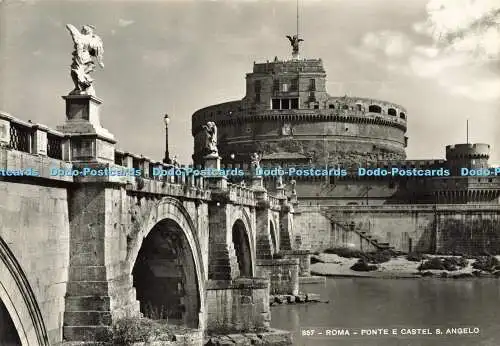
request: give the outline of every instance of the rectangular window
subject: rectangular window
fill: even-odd
[[[260,103],[261,101],[260,93],[256,93],[255,97],[255,101],[256,103]]]
[[[282,99],[281,102],[282,100],[282,105],[281,109],[290,109],[290,100],[288,99]]]
[[[315,79],[310,79],[309,82],[309,89],[310,91],[314,91],[316,90],[316,86]]]
[[[276,78],[273,82],[273,91],[275,92],[279,92],[280,88],[280,81],[277,79]]]
[[[282,92],[286,92],[290,91],[288,89],[289,85],[285,83],[283,83],[282,86]]]
[[[290,108],[293,109],[299,109],[299,102],[298,98],[295,98],[290,100],[291,101]]]
[[[260,80],[256,80],[254,86],[254,90],[256,94],[260,93],[261,91],[261,82]]]
[[[297,77],[296,79],[292,79],[290,89],[290,91],[298,91],[299,87],[299,81]]]
[[[280,104],[280,99],[272,99],[272,109],[275,110],[280,109],[281,103]]]

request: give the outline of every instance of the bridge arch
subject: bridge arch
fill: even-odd
[[[151,211],[148,219],[144,222],[136,236],[129,240],[127,257],[136,290],[137,298],[141,304],[141,311],[150,318],[181,322],[186,325],[193,328],[202,328],[204,319],[203,315],[205,274],[200,244],[194,222],[182,202],[174,198],[166,197],[161,200]]]
[[[28,345],[33,345],[48,346],[49,342],[46,329],[39,306],[25,274],[12,252],[4,241],[0,236],[0,276],[2,280],[0,283],[0,310],[4,310],[3,313],[8,313],[17,334],[18,340],[23,346]],[[2,335],[0,335],[0,342],[2,342]]]
[[[233,243],[238,261],[238,264],[240,268],[240,275],[243,276],[251,277],[255,276],[256,251],[255,250],[255,233],[252,227],[252,224],[250,216],[244,208],[239,207],[231,213],[233,217],[231,221],[232,226],[231,230]]]

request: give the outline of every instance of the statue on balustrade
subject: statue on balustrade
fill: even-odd
[[[202,126],[205,132],[206,137],[205,140],[205,148],[206,154],[214,156],[218,156],[217,139],[217,128],[215,123],[213,122],[207,122],[207,124]]]
[[[253,153],[251,156],[251,163],[250,165],[252,170],[254,171],[260,168],[260,166],[261,156],[257,153]]]
[[[80,31],[74,26],[68,23],[66,27],[70,33],[74,43],[73,60],[71,66],[71,77],[75,86],[74,90],[70,92],[70,95],[90,95],[95,96],[95,91],[93,87],[93,79],[89,76],[95,70],[95,63],[92,58],[94,57],[101,68],[104,68],[103,57],[103,42],[100,37],[94,34],[94,27],[91,25],[84,25]]]

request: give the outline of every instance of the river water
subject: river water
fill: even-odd
[[[322,300],[329,300],[329,303],[317,303],[271,306],[272,318],[271,324],[274,328],[293,331],[294,345],[312,345],[316,346],[331,345],[369,346],[374,345],[461,346],[461,345],[500,346],[500,279],[475,279],[470,280],[436,279],[384,279],[362,278],[327,278],[325,285],[306,285],[300,289],[305,292],[321,293]],[[447,328],[461,328],[469,328],[470,335],[445,334]],[[433,335],[402,335],[420,332],[407,329],[420,329]],[[387,329],[376,332],[390,334],[373,336],[368,329]],[[328,329],[332,335],[349,332],[350,336],[325,336]],[[313,337],[303,336],[306,331],[323,335]],[[436,328],[441,330],[442,335],[436,335]],[[450,332],[459,333],[458,329]]]

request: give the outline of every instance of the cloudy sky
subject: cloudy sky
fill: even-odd
[[[104,42],[105,69],[94,72],[96,93],[103,101],[101,121],[117,138],[119,148],[160,160],[163,156],[164,130],[162,118],[166,112],[171,116],[170,151],[179,155],[182,162],[188,163],[193,150],[190,119],[195,110],[215,103],[243,98],[246,72],[250,72],[254,61],[272,60],[276,56],[286,59],[291,52],[285,35],[295,32],[295,0],[159,1],[106,1],[0,0],[0,109],[19,118],[55,127],[64,121],[64,103],[60,96],[67,94],[73,87],[69,74],[71,61],[72,41],[64,26],[68,22],[80,28],[82,24],[93,24]],[[305,40],[301,56],[323,59],[328,75],[328,90],[331,95],[353,95],[383,99],[403,105],[408,109],[408,158],[443,158],[445,144],[466,142],[466,119],[470,120],[470,141],[492,143],[492,162],[500,162],[500,135],[498,118],[500,109],[500,0],[300,0],[302,36]]]

